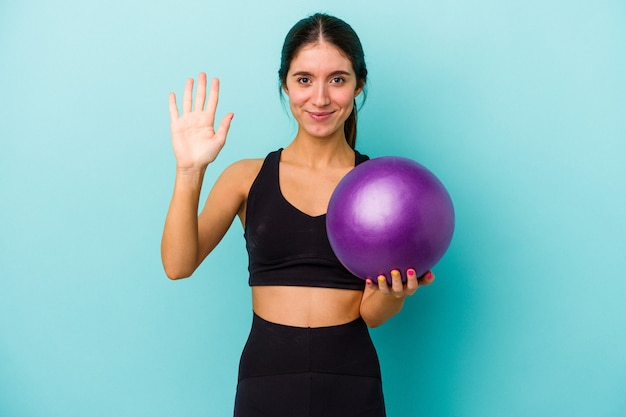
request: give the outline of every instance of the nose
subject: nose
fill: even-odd
[[[324,83],[319,83],[316,87],[313,99],[313,103],[318,107],[322,107],[326,106],[330,103],[330,99],[328,93],[328,86]]]

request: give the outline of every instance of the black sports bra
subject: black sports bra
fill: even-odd
[[[244,236],[249,257],[249,286],[273,285],[286,286],[303,286],[363,290],[365,285],[364,281],[350,273],[339,261],[332,250],[326,232],[326,215],[311,216],[299,210],[287,201],[281,193],[279,181],[279,167],[282,148],[268,154],[258,175],[252,185],[248,195]],[[356,151],[355,165],[370,159]]]

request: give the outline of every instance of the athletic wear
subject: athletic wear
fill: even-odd
[[[339,261],[332,250],[326,232],[326,215],[310,216],[297,209],[286,200],[280,190],[279,177],[279,168],[281,149],[271,153],[267,156],[257,177],[253,183],[248,195],[244,236],[249,257],[250,286],[264,285],[303,286],[364,290],[364,281],[350,273]],[[356,152],[355,166],[369,158]]]
[[[251,332],[241,359],[238,386],[235,403],[235,417],[385,417],[385,411],[379,362],[366,325],[361,318],[343,325],[313,328],[293,327],[269,322],[254,314]]]
[[[379,361],[367,327],[362,317],[350,323],[335,326],[308,328],[290,326],[268,322],[254,313],[250,335],[241,358],[234,413],[234,417],[385,417],[385,411]],[[355,290],[364,290],[364,281],[353,275],[343,267],[334,254],[327,237],[325,223],[326,215],[310,216],[302,212],[288,202],[281,193],[279,181],[280,149],[267,156],[249,192],[244,235],[249,256],[250,285],[308,286]],[[356,152],[355,165],[369,158]]]

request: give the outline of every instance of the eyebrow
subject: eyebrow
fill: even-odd
[[[353,75],[351,72],[341,70],[330,72],[329,77],[340,75],[350,76]],[[294,76],[313,76],[313,74],[307,71],[299,71],[292,74],[291,73],[292,78]]]

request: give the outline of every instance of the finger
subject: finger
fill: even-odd
[[[205,102],[206,95],[206,91],[207,77],[205,72],[201,72],[198,77],[198,84],[196,94],[195,104],[194,111],[203,111]]]
[[[419,286],[418,280],[414,269],[408,269],[407,271],[406,294],[409,295],[413,295],[417,290]]]
[[[428,271],[418,279],[418,285],[422,286],[423,285],[427,285],[431,284],[434,280],[435,276],[433,272],[432,271]]]
[[[380,292],[386,295],[390,295],[391,293],[390,289],[385,276],[380,274],[377,278],[378,287]]]
[[[404,286],[400,272],[397,270],[392,270],[391,272],[392,284],[392,292],[394,296],[399,297],[404,295]]]
[[[210,91],[208,99],[206,109],[207,114],[208,112],[210,126],[213,126],[218,102],[219,94],[219,79],[214,78],[211,83]]]
[[[175,95],[172,91],[169,95],[169,110],[171,122],[172,122],[178,119],[179,115],[177,106],[176,101],[176,97]]]
[[[194,82],[193,78],[189,78],[186,83],[184,92],[183,101],[183,114],[191,112],[192,108],[192,94]]]

